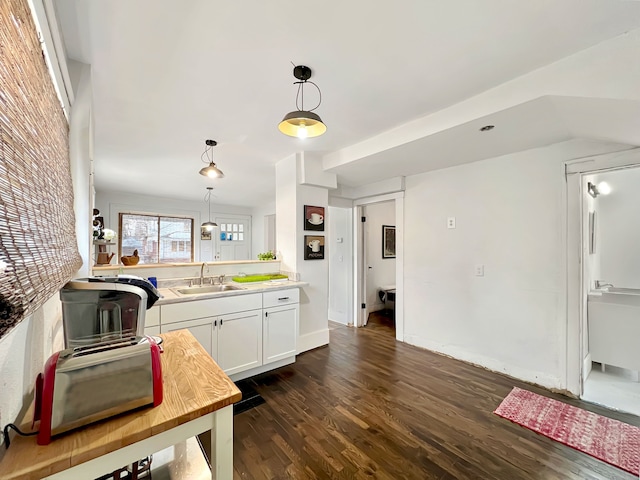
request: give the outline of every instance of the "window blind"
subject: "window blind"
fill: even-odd
[[[0,337],[38,308],[69,280],[82,263],[77,247],[68,143],[68,126],[46,65],[37,33],[27,0],[1,0],[0,5]]]

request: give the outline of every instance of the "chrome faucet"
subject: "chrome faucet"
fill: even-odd
[[[202,262],[200,273],[200,284],[201,286],[204,285],[204,269],[206,265],[206,262]]]
[[[595,287],[596,289],[606,287],[613,287],[613,285],[609,283],[605,283],[599,280],[595,280]]]
[[[218,276],[218,284],[222,285],[223,284],[225,279],[225,275],[223,274]]]

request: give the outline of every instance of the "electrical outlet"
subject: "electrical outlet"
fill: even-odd
[[[484,265],[476,265],[475,268],[475,275],[480,277],[484,276]]]
[[[456,227],[456,218],[454,217],[448,217],[447,220],[447,228],[450,229],[455,229]]]

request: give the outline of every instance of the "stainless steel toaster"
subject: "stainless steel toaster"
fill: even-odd
[[[44,372],[39,375],[36,382],[36,399],[34,421],[40,420],[37,444],[44,445],[50,443],[52,436],[129,410],[148,405],[158,406],[162,401],[162,376],[160,360],[160,348],[151,338],[131,337],[86,346],[66,349],[52,355],[45,364]]]

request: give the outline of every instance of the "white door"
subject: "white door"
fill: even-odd
[[[253,310],[246,312],[226,315],[218,317],[218,357],[217,362],[227,375],[231,375],[262,365],[262,310]]]
[[[292,356],[296,354],[297,325],[298,325],[298,304],[291,304],[279,307],[269,308],[264,311],[264,316],[263,331],[264,339],[263,364],[277,361]]]
[[[214,348],[213,349],[215,333],[213,327],[214,317],[206,317],[206,318],[184,321],[162,326],[162,333],[178,330],[185,329],[189,330],[193,335],[215,361]]]
[[[216,217],[215,221],[218,226],[217,231],[215,260],[223,261],[244,260],[251,260],[251,228],[250,219],[243,217],[234,218],[230,217]]]

